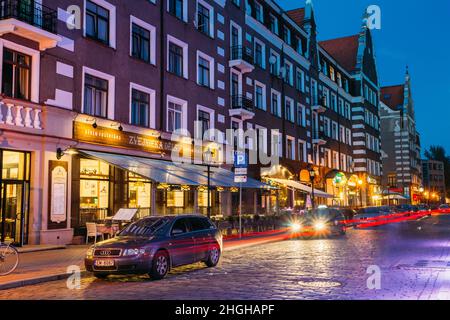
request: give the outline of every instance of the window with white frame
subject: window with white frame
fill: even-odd
[[[272,144],[271,153],[273,155],[277,155],[280,157],[282,157],[283,153],[283,138],[282,133],[278,131],[272,130],[271,135]],[[277,153],[275,152],[278,151]]]
[[[288,97],[285,97],[285,117],[287,121],[289,121],[293,123],[295,123],[295,117],[294,104],[294,100]]]
[[[345,127],[341,125],[340,128],[340,132],[339,130],[340,135],[340,139],[339,140],[343,143],[345,143],[346,142],[345,137],[346,139],[345,131]]]
[[[297,123],[299,126],[306,127],[306,107],[303,105],[299,103],[297,105]]]
[[[167,121],[166,126],[167,132],[172,132],[183,129],[187,129],[187,101],[171,96],[167,96],[167,115],[166,117]]]
[[[271,91],[271,113],[276,116],[281,117],[281,93],[278,92],[273,89]]]
[[[351,130],[352,129],[347,128],[346,131],[346,142],[348,145],[352,145]]]
[[[263,69],[265,69],[266,57],[265,51],[266,51],[264,43],[256,38],[254,38],[254,58],[255,64]]]
[[[264,17],[263,8],[261,4],[259,2],[255,1],[254,3],[255,13],[255,19],[258,21],[262,23],[264,23]]]
[[[271,48],[270,53],[270,57],[269,61],[271,62],[270,65],[270,73],[275,76],[279,77],[280,73],[280,55],[273,50]]]
[[[349,103],[347,102],[345,102],[345,117],[350,120],[351,120],[351,108]]]
[[[214,89],[214,85],[215,79],[214,74],[215,66],[214,62],[214,58],[211,57],[197,50],[197,83],[201,86],[207,87],[213,89]]]
[[[105,0],[85,0],[84,20],[84,36],[85,36],[108,45],[113,48],[116,48],[116,7]]]
[[[168,35],[167,38],[167,70],[171,73],[181,77],[188,78],[188,44],[180,40],[179,40],[172,36]]]
[[[305,74],[303,70],[299,68],[297,68],[296,71],[296,89],[300,91],[301,92],[305,92]]]
[[[293,76],[294,71],[292,63],[286,60],[285,59],[284,70],[285,73],[284,78],[285,82],[292,86],[293,84],[294,77]]]
[[[255,80],[254,83],[254,95],[255,107],[261,110],[266,110],[267,108],[266,103],[267,105],[266,92],[266,86],[263,84]]]
[[[131,16],[130,19],[131,26],[130,27],[131,38],[130,45],[130,55],[135,58],[150,63],[154,65],[156,64],[156,28],[152,25],[149,24],[144,21],[133,16]]]
[[[346,164],[347,166],[346,160],[346,156],[345,154],[341,154],[340,157],[340,170],[347,171],[347,169]]]
[[[255,130],[257,131],[258,149],[258,150],[262,150],[264,154],[267,154],[268,150],[268,132],[267,128],[257,125],[255,125]]]
[[[155,128],[155,90],[133,83],[130,83],[130,118],[129,120],[130,124],[145,127]]]
[[[325,164],[328,168],[332,168],[332,161],[331,154],[331,150],[327,149],[325,149],[324,152],[324,160]]]
[[[203,33],[213,38],[214,36],[214,22],[215,18],[214,13],[214,8],[204,0],[197,0],[197,6],[196,25],[198,30]]]
[[[300,140],[298,142],[298,160],[306,163],[307,161],[307,146],[306,141]]]
[[[111,75],[86,67],[83,67],[82,88],[83,86],[83,108],[82,113],[88,114],[97,117],[102,117],[110,119],[114,119],[115,107],[115,77]]]
[[[332,154],[332,159],[333,161],[332,166],[333,164],[333,169],[339,169],[339,156],[337,152],[333,151]]]
[[[288,159],[295,160],[295,138],[290,136],[287,136],[286,139],[286,156]]]
[[[213,130],[215,126],[214,124],[215,120],[215,114],[214,110],[211,109],[200,105],[197,105],[197,120],[196,137],[202,139],[211,139],[212,137]],[[208,135],[206,134],[209,133]]]
[[[331,109],[336,112],[337,112],[337,97],[336,95],[332,93],[331,96]]]
[[[331,130],[330,119],[326,117],[324,117],[324,132],[327,137],[331,137]]]
[[[186,22],[187,20],[188,12],[188,1],[186,0],[167,0],[167,11],[171,14],[179,19],[184,21]]]
[[[338,125],[337,123],[333,121],[332,124],[332,129],[331,136],[334,140],[338,140]]]
[[[278,20],[273,14],[269,14],[270,24],[269,23],[271,32],[277,35],[279,34],[279,29]]]

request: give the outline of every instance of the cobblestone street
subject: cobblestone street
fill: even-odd
[[[202,264],[198,264],[173,270],[164,281],[152,281],[145,277],[112,277],[107,280],[98,280],[90,276],[82,279],[81,290],[67,290],[66,281],[49,282],[45,284],[4,291],[0,291],[0,299],[178,299],[182,300],[195,299],[253,299],[450,299],[450,233],[450,216],[436,216],[426,219],[383,226],[367,230],[350,230],[345,238],[306,240],[292,240],[267,244],[225,252],[219,267],[212,269],[205,268]],[[381,290],[371,290],[367,289],[368,266],[378,265],[381,270]]]

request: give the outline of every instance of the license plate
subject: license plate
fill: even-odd
[[[95,260],[94,265],[98,267],[113,267],[115,265],[114,260]]]

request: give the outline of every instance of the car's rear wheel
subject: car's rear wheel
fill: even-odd
[[[218,262],[219,262],[221,253],[220,254],[220,249],[218,245],[214,245],[210,250],[209,253],[208,258],[205,262],[208,267],[213,267],[217,266]]]
[[[152,266],[152,268],[149,275],[152,279],[159,280],[164,278],[167,274],[169,270],[169,257],[166,251],[158,251],[155,255],[153,259]]]
[[[108,276],[108,274],[98,273],[94,273],[94,277],[98,279],[106,279]]]

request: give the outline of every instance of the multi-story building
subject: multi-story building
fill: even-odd
[[[212,206],[212,215],[230,215],[237,206],[238,198],[229,163],[213,169],[208,180],[204,165],[172,163],[172,150],[181,155],[210,153],[215,160],[220,160],[224,146],[237,146],[250,150],[258,149],[281,160],[277,166],[259,161],[249,167],[249,176],[281,187],[276,191],[251,178],[245,185],[245,213],[269,213],[284,207],[301,207],[308,204],[306,195],[311,192],[308,169],[311,165],[317,172],[314,195],[317,203],[363,205],[372,203],[381,172],[379,156],[378,83],[370,32],[364,24],[360,33],[352,37],[320,42],[316,38],[316,25],[312,3],[308,0],[305,8],[286,12],[273,1],[145,0],[126,1],[114,0],[45,0],[28,4],[14,0],[6,0],[8,5],[0,8],[0,57],[2,92],[0,111],[2,184],[1,237],[20,243],[67,243],[84,232],[86,222],[104,220],[123,208],[137,208],[139,216],[188,212],[207,213]],[[239,134],[230,138],[224,133],[228,129],[251,129],[258,129],[259,135]],[[200,145],[194,137],[207,137]],[[209,180],[212,187],[210,197],[206,186]]]
[[[420,201],[422,182],[422,175],[420,137],[416,128],[416,124],[409,72],[407,71],[404,84],[385,87],[381,88],[381,138],[383,154],[382,158],[383,162],[383,185],[386,191],[398,193],[402,194],[408,200],[413,203]]]
[[[445,178],[444,163],[440,161],[425,159],[427,160],[422,160],[423,174],[423,181],[424,195],[421,202],[438,203],[445,203],[446,199],[446,183]]]

